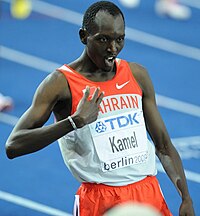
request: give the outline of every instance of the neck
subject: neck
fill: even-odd
[[[83,72],[98,73],[107,73],[111,72],[111,73],[115,72],[116,67],[115,66],[109,71],[104,70],[99,67],[98,68],[96,64],[94,64],[94,63],[90,58],[87,53],[86,49],[84,49],[84,50],[80,56],[80,57],[75,60],[74,62],[70,63],[70,66],[77,71],[81,73]]]
[[[113,69],[110,71],[104,71],[96,66],[91,60],[86,53],[86,51],[84,50],[80,57],[73,62],[68,65],[79,73],[86,77],[88,79],[93,81],[100,82],[109,80],[113,78],[116,72],[116,65],[114,65]]]

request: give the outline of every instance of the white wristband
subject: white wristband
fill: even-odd
[[[68,118],[67,118],[71,124],[74,130],[77,130],[77,127],[75,123],[71,117],[72,116],[68,116]]]

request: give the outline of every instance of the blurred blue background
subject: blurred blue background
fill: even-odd
[[[81,54],[83,47],[79,40],[78,32],[82,21],[82,15],[89,5],[96,1],[88,0],[42,0],[33,0],[32,14],[25,20],[14,19],[10,13],[10,0],[1,0],[0,32],[0,92],[13,98],[14,102],[14,109],[9,112],[0,113],[0,216],[39,216],[45,215],[66,216],[72,214],[74,196],[79,184],[72,176],[64,164],[57,142],[36,153],[11,160],[6,158],[4,147],[7,138],[18,119],[30,105],[35,91],[40,82],[57,67],[65,63],[69,63]],[[188,181],[189,190],[193,199],[196,215],[200,215],[199,195],[200,189],[200,86],[200,6],[199,0],[183,1],[192,9],[192,17],[186,21],[179,21],[168,18],[159,17],[154,10],[155,0],[143,0],[137,9],[124,8],[117,0],[115,2],[125,14],[127,30],[125,47],[118,57],[142,64],[148,71],[154,84],[159,109],[172,139],[182,158]],[[158,163],[158,176],[164,195],[173,214],[178,216],[178,211],[181,200],[174,187]],[[54,119],[51,117],[47,124],[52,123]]]

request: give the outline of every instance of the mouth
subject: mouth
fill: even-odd
[[[112,67],[116,58],[115,56],[109,56],[105,58],[105,61],[106,65],[111,67],[111,65]]]

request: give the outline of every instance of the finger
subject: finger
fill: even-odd
[[[90,87],[88,86],[86,86],[82,100],[83,99],[85,102],[87,100],[90,94]]]
[[[97,105],[98,106],[99,106],[103,98],[105,93],[103,92],[102,91],[96,101]]]
[[[92,96],[91,100],[96,102],[97,99],[99,94],[100,89],[101,88],[97,87],[94,92]]]

